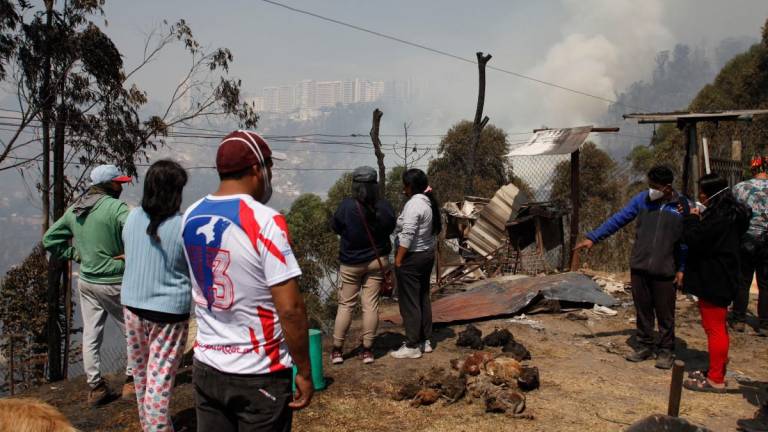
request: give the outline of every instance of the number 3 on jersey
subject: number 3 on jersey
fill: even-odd
[[[219,249],[217,253],[210,263],[212,275],[211,292],[213,300],[211,307],[216,309],[223,310],[229,309],[232,305],[234,301],[234,287],[231,279],[227,273],[230,263],[230,255],[229,251]],[[195,300],[199,305],[207,306],[207,302],[203,295],[195,290]]]

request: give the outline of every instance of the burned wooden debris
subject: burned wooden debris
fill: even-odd
[[[495,328],[493,332],[486,336],[482,339],[483,343],[487,346],[494,347],[502,347],[515,340],[510,330]]]

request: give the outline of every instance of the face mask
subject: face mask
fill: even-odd
[[[706,202],[708,203],[715,197],[721,193],[727,190],[728,190],[728,186],[712,195],[711,197],[707,198]],[[707,209],[706,205],[700,202],[697,202],[696,205],[700,212],[702,212]]]
[[[267,204],[267,203],[271,198],[273,193],[273,189],[271,185],[271,181],[269,177],[267,167],[262,153],[257,143],[253,141],[249,134],[245,134],[250,142],[249,146],[261,163],[262,179],[264,186],[262,197],[258,201],[263,204]]]
[[[649,197],[651,201],[654,201],[659,199],[663,197],[664,193],[661,191],[653,188],[649,188]]]
[[[273,192],[273,188],[272,188],[270,179],[269,179],[267,170],[265,166],[262,166],[262,171],[264,182],[264,192],[261,199],[259,201],[260,203],[265,204],[271,199]]]

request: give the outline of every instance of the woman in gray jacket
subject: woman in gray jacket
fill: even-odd
[[[435,238],[442,228],[439,205],[430,187],[426,174],[418,169],[409,169],[403,174],[404,193],[409,199],[397,220],[396,231],[396,243],[395,268],[398,287],[399,305],[406,333],[406,341],[401,348],[391,353],[394,358],[420,358],[423,353],[433,352],[430,339],[432,335],[432,317],[430,295],[430,280],[435,258]]]

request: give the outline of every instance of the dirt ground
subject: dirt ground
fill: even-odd
[[[634,313],[627,296],[623,296],[619,314],[613,317],[600,317],[588,311],[586,321],[568,320],[565,313],[530,315],[544,326],[543,330],[509,322],[508,318],[477,323],[485,334],[496,326],[508,328],[532,353],[531,363],[541,371],[541,389],[528,393],[526,413],[534,415],[534,420],[512,419],[499,414],[485,414],[481,403],[466,398],[451,406],[439,402],[429,407],[413,408],[406,401],[396,402],[390,397],[400,382],[417,377],[434,366],[449,367],[449,360],[471,352],[455,346],[455,336],[464,326],[460,325],[436,328],[436,351],[417,360],[395,360],[387,355],[388,351],[398,347],[403,340],[401,328],[382,323],[375,348],[377,360],[373,365],[364,365],[353,356],[342,365],[330,367],[326,354],[324,370],[330,384],[326,390],[317,393],[310,407],[294,416],[294,430],[311,431],[357,430],[362,431],[527,431],[618,431],[635,421],[653,413],[666,413],[671,372],[654,368],[652,361],[636,364],[626,362],[622,356],[630,350],[627,344],[634,329]],[[749,328],[746,333],[731,334],[731,355],[729,375],[730,393],[725,395],[706,394],[683,391],[680,416],[715,431],[736,430],[736,419],[752,417],[758,398],[765,399],[768,377],[765,367],[768,362],[768,338],[759,338]],[[100,408],[89,408],[84,402],[86,390],[84,379],[44,386],[28,394],[56,405],[82,431],[140,431],[135,403],[119,400]],[[678,298],[677,333],[677,356],[686,362],[686,370],[703,369],[707,363],[705,335],[699,324],[698,310],[693,302],[682,296]],[[194,401],[190,368],[180,372],[172,407],[177,430],[195,431]],[[349,338],[349,350],[360,335],[356,320]],[[397,310],[395,304],[386,302],[382,316]],[[324,348],[328,351],[330,342],[326,339]],[[495,353],[500,348],[488,348]]]

